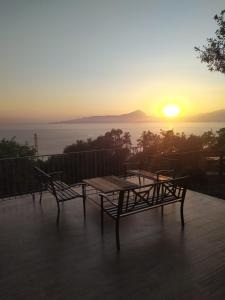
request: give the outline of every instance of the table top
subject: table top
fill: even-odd
[[[103,177],[99,177],[88,179],[83,180],[83,182],[87,184],[104,193],[116,192],[121,191],[128,189],[137,188],[140,186],[136,184],[127,180],[120,178],[116,176],[105,176]]]

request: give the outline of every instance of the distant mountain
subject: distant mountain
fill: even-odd
[[[195,115],[186,119],[186,121],[197,122],[225,122],[225,109],[221,110],[219,110],[208,113],[201,114],[197,115]]]
[[[65,124],[88,123],[125,123],[134,122],[132,123],[148,122],[169,121],[169,119],[165,120],[164,118],[164,120],[154,117],[146,115],[143,111],[139,110],[137,110],[126,114],[114,115],[92,116],[63,121],[58,122],[54,122],[54,124]],[[183,122],[183,121],[190,122],[225,122],[225,109],[221,110],[215,111],[214,112],[206,113],[180,119],[175,119],[172,121]]]
[[[143,111],[137,110],[130,113],[118,115],[112,115],[94,116],[86,117],[75,119],[64,121],[58,122],[54,122],[58,124],[61,123],[73,124],[71,123],[117,123],[136,122],[145,122],[156,121],[156,118],[151,117],[147,116]]]

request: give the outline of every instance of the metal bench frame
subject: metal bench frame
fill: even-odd
[[[178,178],[162,181],[155,182],[151,184],[141,186],[135,189],[128,189],[120,192],[116,194],[108,194],[100,193],[101,207],[101,229],[102,235],[104,230],[103,218],[105,213],[115,220],[116,224],[115,230],[116,232],[116,237],[117,249],[120,250],[120,243],[119,230],[120,218],[155,208],[161,207],[163,216],[163,207],[170,204],[180,202],[180,213],[182,229],[184,226],[184,216],[183,211],[184,203],[186,192],[186,188],[184,185],[184,181],[187,177]]]
[[[85,185],[84,183],[80,183],[72,185],[69,185],[62,181],[62,173],[64,172],[55,172],[49,173],[49,174],[37,167],[34,167],[35,171],[36,174],[39,180],[41,186],[40,193],[40,198],[39,200],[41,204],[42,200],[42,197],[43,191],[47,190],[48,191],[55,197],[57,205],[58,210],[57,219],[57,223],[58,225],[60,214],[60,203],[77,198],[82,198],[83,200],[83,207],[84,217],[86,217],[86,196]],[[74,190],[74,188],[81,187],[82,191],[82,193],[79,192]],[[59,180],[55,178],[59,175],[61,176],[60,180]]]

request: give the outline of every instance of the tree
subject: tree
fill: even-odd
[[[12,195],[19,194],[23,194],[29,191],[33,191],[35,188],[35,182],[33,176],[32,177],[33,172],[34,156],[37,153],[34,147],[28,145],[27,143],[23,144],[16,142],[15,137],[9,140],[5,139],[0,140],[0,194],[0,198],[5,197]]]
[[[160,136],[157,134],[155,134],[149,130],[145,131],[144,130],[141,136],[137,141],[138,142],[138,146],[143,148],[143,150],[149,149],[154,147],[158,146],[159,140],[160,140]]]
[[[19,144],[19,143],[15,141],[15,137],[14,136],[11,140],[3,139],[0,141],[0,158],[12,157],[16,157],[31,156],[35,155],[36,151],[34,147],[28,145],[27,143],[23,144]]]
[[[215,135],[212,130],[210,130],[208,131],[203,133],[201,136],[202,143],[203,149],[209,150],[213,150],[214,149],[217,142],[217,139]]]
[[[225,151],[225,128],[222,128],[218,130],[217,133],[217,147],[219,151]]]
[[[84,178],[88,178],[115,174],[122,174],[124,171],[124,164],[130,152],[131,142],[131,137],[129,132],[124,132],[120,129],[112,129],[103,135],[101,135],[94,139],[87,139],[86,141],[78,140],[74,144],[66,146],[64,149],[64,153],[69,155],[52,157],[48,161],[49,169],[51,169],[51,165],[56,165],[60,170],[64,170],[67,175],[67,181],[71,183],[80,181]],[[81,152],[85,150],[85,154]]]
[[[225,74],[225,19],[224,21],[225,10],[224,10],[222,11],[221,11],[220,15],[215,15],[215,17],[214,18],[219,28],[215,31],[216,37],[214,38],[208,38],[207,40],[207,44],[203,46],[203,49],[198,48],[200,47],[195,47],[195,50],[199,53],[199,57],[201,61],[207,64],[209,70],[212,71],[217,71],[222,73]]]
[[[192,134],[187,138],[185,148],[186,148],[185,150],[186,152],[191,151],[189,152],[196,151],[201,151],[203,149],[203,145],[202,141],[201,136],[195,135],[196,134]]]
[[[130,133],[129,132],[125,132],[123,138],[123,143],[125,147],[126,148],[130,148],[132,146],[131,137]]]
[[[178,143],[176,142],[180,140],[180,136],[179,134],[175,134],[173,130],[166,130],[166,131],[161,129],[160,131],[161,139],[161,151],[166,153],[170,153],[177,152],[178,149],[177,146]]]
[[[113,130],[107,132],[103,135],[99,136],[95,139],[94,140],[90,139],[88,139],[85,141],[81,140],[77,140],[74,144],[66,146],[64,150],[64,153],[76,152],[79,151],[92,150],[108,148],[124,148],[128,149],[132,144],[131,141],[131,137],[129,132],[125,132],[123,135],[123,131],[120,129],[111,129]]]

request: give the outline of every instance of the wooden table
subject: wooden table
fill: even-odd
[[[88,179],[83,180],[83,182],[87,185],[92,187],[98,191],[104,193],[108,193],[119,192],[119,197],[123,197],[124,193],[125,190],[138,188],[140,186],[136,184],[127,180],[120,178],[116,176],[105,176],[103,177],[99,177]],[[93,199],[91,197],[91,201],[92,200],[99,205],[99,203]]]
[[[88,179],[83,180],[83,182],[101,192],[106,193],[117,192],[125,190],[139,187],[140,186],[136,184],[127,180],[120,178],[116,176],[106,176],[104,177],[99,177]]]

